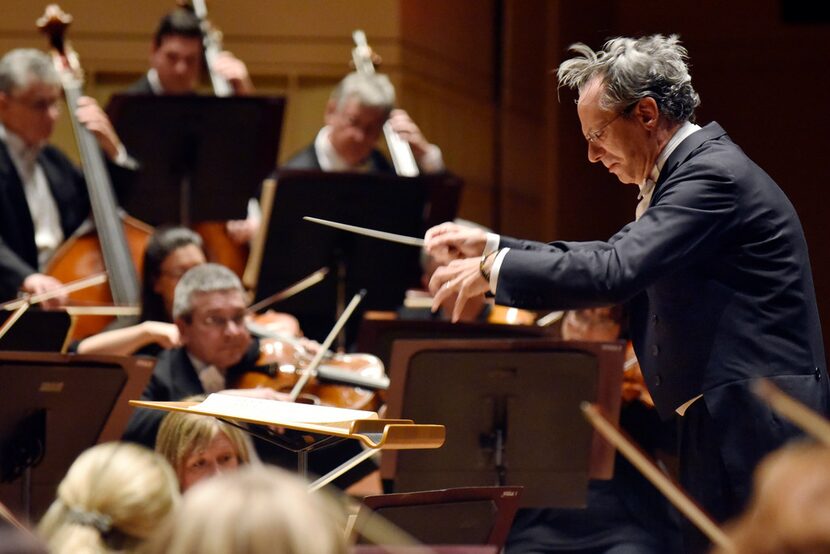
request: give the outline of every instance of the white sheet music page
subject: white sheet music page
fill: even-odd
[[[348,423],[359,419],[378,419],[376,412],[288,402],[283,401],[248,397],[228,394],[214,393],[201,403],[188,408],[195,411],[209,412],[215,415],[259,421],[276,424],[283,423],[338,424]]]

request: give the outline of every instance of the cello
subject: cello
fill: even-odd
[[[75,115],[79,100],[83,95],[83,75],[78,56],[64,36],[72,18],[55,4],[50,4],[36,25],[49,37],[51,57],[61,81],[81,159],[96,232],[70,237],[57,251],[47,267],[47,273],[63,282],[68,282],[105,270],[109,276],[108,285],[100,285],[70,295],[70,302],[82,304],[103,304],[114,303],[120,306],[136,306],[140,300],[140,288],[137,276],[144,248],[151,232],[149,227],[131,218],[120,216],[107,169],[98,143],[90,131],[80,123]],[[76,337],[83,337],[100,331],[111,318],[95,317],[78,321],[72,334]]]

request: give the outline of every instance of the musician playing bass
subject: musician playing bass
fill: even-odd
[[[409,143],[418,166],[423,173],[438,173],[445,169],[440,148],[428,141],[418,127],[404,110],[393,109],[395,102],[395,88],[385,74],[363,74],[354,72],[346,76],[333,91],[326,105],[324,116],[325,125],[318,133],[313,143],[296,154],[280,167],[284,169],[313,169],[325,171],[366,171],[395,175],[395,169],[375,146],[381,136],[384,123],[389,119],[390,124],[402,139]]]
[[[89,200],[82,173],[64,154],[48,143],[60,113],[61,83],[50,58],[39,50],[17,49],[7,53],[0,61],[0,179],[0,299],[14,298],[18,291],[37,293],[48,291],[62,285],[59,281],[43,273],[43,268],[59,245],[77,229],[89,214]],[[81,97],[75,116],[93,134],[111,162],[109,168],[113,181],[123,183],[133,172],[126,168],[128,157],[109,120],[93,98]],[[66,299],[62,296],[45,303],[47,308],[62,305]]]
[[[127,89],[127,93],[160,95],[173,94],[194,94],[200,82],[203,54],[203,34],[198,17],[189,9],[177,8],[164,16],[160,21],[154,35],[149,59],[150,67],[147,73]],[[212,68],[227,80],[236,95],[252,94],[254,89],[245,64],[229,52],[224,51],[219,53]]]

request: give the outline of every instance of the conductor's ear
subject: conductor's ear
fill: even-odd
[[[644,124],[647,128],[652,129],[656,125],[659,118],[659,108],[655,100],[650,97],[645,97],[639,101],[635,107],[635,117]]]

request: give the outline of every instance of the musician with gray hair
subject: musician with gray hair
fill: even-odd
[[[579,90],[577,109],[590,162],[601,163],[622,182],[640,188],[634,220],[607,241],[536,243],[443,224],[426,232],[426,249],[447,263],[436,271],[430,284],[437,306],[449,295],[458,293],[457,314],[467,298],[491,292],[499,304],[535,309],[579,308],[628,302],[633,344],[658,413],[665,419],[679,417],[681,481],[687,490],[719,522],[739,513],[749,497],[752,471],[762,457],[800,433],[751,393],[752,380],[764,376],[807,405],[825,415],[828,411],[828,376],[806,241],[796,211],[782,190],[714,121],[701,128],[692,121],[699,101],[687,69],[687,53],[676,36],[656,35],[637,39],[616,37],[597,52],[582,43],[571,47],[575,55],[558,68],[559,85]],[[705,551],[705,540],[688,527],[684,537],[686,552]]]
[[[334,89],[327,103],[324,116],[325,125],[319,132],[313,143],[296,154],[280,167],[284,169],[313,169],[325,171],[361,171],[394,174],[396,170],[375,146],[382,133],[383,124],[388,120],[392,128],[410,147],[420,171],[424,173],[436,173],[444,170],[442,154],[437,146],[428,142],[418,127],[404,110],[394,109],[395,99],[395,88],[385,74],[366,74],[354,72],[347,75]]]
[[[55,289],[62,283],[42,272],[57,247],[77,229],[89,213],[89,200],[83,176],[76,166],[60,151],[48,143],[60,114],[61,102],[61,81],[48,55],[35,49],[16,49],[5,54],[0,61],[0,301],[15,297],[18,291],[35,294]],[[124,164],[127,156],[105,113],[92,98],[83,97],[78,100],[77,120],[93,133],[101,147],[111,160]],[[131,174],[111,163],[110,170],[114,181],[124,181]],[[65,295],[44,303],[49,308],[65,302]]]
[[[222,392],[283,401],[287,396],[270,388],[232,389],[245,372],[268,373],[268,365],[257,365],[260,352],[259,340],[251,336],[245,323],[247,304],[242,286],[237,276],[229,268],[216,264],[208,263],[193,267],[184,274],[176,286],[173,307],[174,321],[179,331],[182,347],[164,350],[159,356],[151,377],[141,396],[142,401],[177,401],[190,396]],[[311,474],[324,475],[363,450],[357,440],[347,440],[308,456],[308,469]],[[123,438],[150,447],[154,445],[165,412],[139,408],[133,412]],[[297,458],[295,453],[257,441],[256,445],[263,460],[285,467],[296,468]],[[347,487],[375,470],[375,464],[368,460],[333,482],[336,486]],[[292,355],[286,354],[288,359],[275,359],[276,364],[293,363]]]

